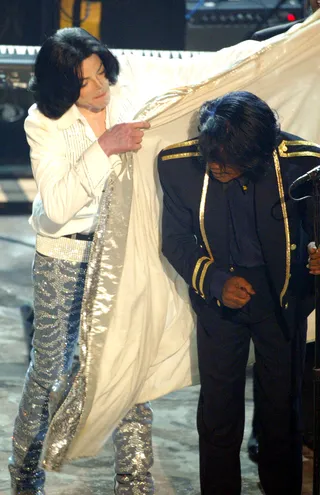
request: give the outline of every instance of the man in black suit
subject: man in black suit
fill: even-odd
[[[163,253],[190,287],[190,298],[197,317],[198,352],[201,387],[198,411],[198,428],[200,444],[200,469],[201,491],[202,495],[241,495],[241,477],[239,456],[244,426],[244,389],[250,337],[255,344],[259,417],[261,429],[259,463],[259,474],[262,487],[266,495],[301,495],[302,475],[302,443],[300,421],[300,390],[307,314],[313,309],[313,280],[307,268],[307,246],[313,235],[312,205],[308,202],[295,202],[288,197],[289,186],[298,177],[317,165],[320,154],[320,148],[299,138],[280,131],[276,116],[266,103],[251,93],[233,92],[203,105],[200,111],[200,137],[167,148],[159,154],[159,173],[164,195],[163,224]],[[319,254],[311,253],[311,273],[318,273]]]
[[[311,426],[313,422],[312,412],[313,408],[313,393],[309,383],[314,360],[314,351],[310,348],[307,353],[306,373],[304,379],[304,400],[303,404],[304,414],[304,441],[310,448],[312,445],[312,428]],[[249,458],[254,462],[258,462],[259,448],[259,422],[257,414],[257,409],[255,406],[254,409],[252,424],[252,430],[247,444]],[[252,39],[258,41],[263,41],[269,39],[274,36],[287,32],[293,25],[301,23],[304,19],[293,22],[290,22],[279,25],[266,28],[256,32],[252,35]],[[320,8],[320,0],[310,0],[309,4],[310,6],[309,11],[314,12]],[[255,393],[256,386],[255,379],[255,364],[253,367],[253,388],[254,402],[256,402]]]

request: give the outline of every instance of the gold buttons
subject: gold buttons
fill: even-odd
[[[288,302],[287,302],[284,307],[284,309],[288,309],[289,305]]]
[[[230,272],[234,272],[234,270],[235,270],[233,266],[232,265],[229,269]]]
[[[220,308],[221,304],[220,300],[217,300],[217,304]]]
[[[296,250],[297,246],[296,244],[291,244],[290,248],[292,252],[293,251]]]

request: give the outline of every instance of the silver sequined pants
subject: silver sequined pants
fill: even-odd
[[[42,493],[46,473],[39,466],[43,443],[48,427],[48,402],[49,394],[56,380],[66,379],[74,363],[74,354],[78,338],[81,308],[87,264],[67,261],[47,257],[36,253],[33,272],[34,284],[34,310],[35,314],[34,327],[33,349],[13,434],[13,452],[9,462],[13,491],[15,495]],[[151,432],[152,426],[152,410],[149,403],[135,405],[120,423],[113,435],[115,454],[115,491],[117,495],[127,494],[131,495],[154,494],[153,480],[150,471],[153,461]]]

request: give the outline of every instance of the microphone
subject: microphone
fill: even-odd
[[[295,180],[290,186],[290,191],[307,182],[312,181],[319,180],[320,178],[320,165],[318,165],[306,173]]]

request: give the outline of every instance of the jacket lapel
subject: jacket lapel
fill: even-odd
[[[258,234],[261,244],[264,257],[277,293],[281,307],[285,307],[285,297],[288,286],[290,274],[290,237],[288,217],[278,155],[276,151],[274,153],[274,166],[270,167],[268,173],[256,183],[255,188],[256,221]]]
[[[220,184],[213,180],[208,170],[204,176],[200,205],[199,218],[201,237],[204,242],[209,257],[214,259],[222,269],[229,270],[229,262],[228,255],[229,251],[228,244],[228,214],[226,197]]]

